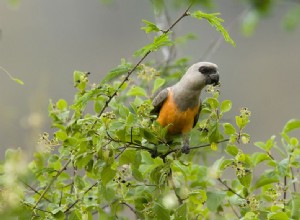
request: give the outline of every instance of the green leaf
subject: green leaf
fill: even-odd
[[[282,132],[284,133],[288,133],[296,129],[300,128],[300,120],[293,119],[289,121],[288,121],[284,127]]]
[[[267,160],[271,160],[271,159],[268,155],[268,154],[261,152],[257,152],[251,155],[251,160],[254,166],[255,166],[262,162]]]
[[[154,84],[152,91],[152,94],[154,94],[160,87],[164,85],[166,80],[162,78],[159,77],[155,79]]]
[[[143,30],[148,34],[148,33],[153,32],[159,32],[160,30],[155,24],[146,20],[142,20],[142,22],[147,26],[140,28]]]
[[[191,16],[196,18],[200,20],[202,19],[206,19],[211,25],[213,27],[220,32],[223,36],[224,40],[228,42],[234,46],[235,46],[235,43],[230,36],[226,29],[222,26],[222,22],[224,22],[224,20],[223,19],[218,17],[220,14],[221,13],[216,13],[208,14],[201,11],[196,11],[192,13]]]
[[[65,141],[68,137],[67,133],[64,131],[57,131],[55,134],[55,136],[58,140],[63,141]]]
[[[300,219],[300,194],[298,193],[294,193],[292,196],[293,200],[292,198],[292,211],[291,215],[292,219]]]
[[[248,187],[252,184],[251,183],[253,176],[252,172],[249,172],[244,175],[240,177],[238,177],[238,179],[242,185],[246,187],[246,188],[250,188]]]
[[[128,164],[130,164],[134,162],[135,160],[136,154],[136,150],[134,149],[126,149],[121,155],[119,161],[119,165]]]
[[[146,91],[142,88],[137,86],[133,86],[127,93],[128,96],[142,96],[146,97],[147,95]]]
[[[284,212],[280,212],[276,213],[272,213],[268,215],[268,220],[288,220],[290,219],[286,213]]]
[[[183,203],[183,204],[179,206],[176,210],[174,214],[174,220],[184,220],[188,219],[188,214],[187,203]]]
[[[156,51],[162,47],[167,46],[171,46],[175,43],[171,41],[168,34],[170,33],[165,33],[159,36],[155,36],[153,42],[153,43],[147,45],[142,48],[134,53],[134,56],[145,56],[147,53]]]
[[[170,213],[168,209],[166,209],[161,205],[157,203],[154,206],[154,211],[156,214],[156,219],[169,220],[170,220]]]
[[[25,84],[24,83],[23,81],[19,79],[14,77],[5,69],[1,66],[0,65],[0,70],[1,70],[6,74],[8,75],[10,79],[16,82],[21,85]],[[15,2],[18,0],[14,0]],[[14,2],[12,0],[10,1]]]
[[[239,151],[237,147],[234,145],[228,145],[226,148],[226,152],[231,155],[234,156],[236,156],[237,155]]]
[[[225,192],[211,191],[209,191],[206,193],[207,197],[207,202],[206,200],[207,207],[210,211],[215,212],[216,212],[221,204],[222,204],[226,194]]]
[[[207,104],[208,103],[212,109],[216,109],[219,105],[219,101],[215,98],[210,98],[212,97],[206,99]]]
[[[241,131],[249,122],[249,121],[248,117],[242,116],[238,116],[234,117],[236,118],[236,123],[237,125],[240,129]]]
[[[115,177],[116,173],[116,170],[114,170],[110,167],[112,166],[105,166],[102,171],[101,173],[101,177],[102,183],[104,186]]]
[[[292,8],[286,15],[283,21],[284,27],[288,30],[290,31],[295,29],[298,24],[299,26],[300,20],[300,5],[297,6]]]
[[[108,82],[129,72],[132,68],[132,63],[126,62],[126,60],[125,59],[121,59],[121,64],[116,67],[116,68],[112,70],[101,80],[100,84],[103,84]]]
[[[230,111],[231,107],[232,109],[232,104],[231,100],[224,100],[221,104],[221,112],[224,113]]]
[[[81,176],[77,175],[76,174],[74,181],[75,187],[80,190],[82,190],[85,186],[85,185],[84,181],[83,181]]]
[[[57,101],[56,106],[58,109],[62,110],[66,109],[68,105],[66,101],[62,99],[61,99]]]
[[[280,179],[278,174],[276,172],[272,171],[265,171],[258,179],[255,184],[253,188],[256,189],[268,184],[272,183],[279,182]]]
[[[243,34],[247,36],[251,36],[254,32],[256,28],[260,18],[260,16],[257,10],[251,10],[243,17],[242,26],[242,30]]]
[[[232,124],[228,123],[224,123],[223,126],[225,135],[226,134],[231,135],[236,133],[236,130]]]
[[[266,143],[260,142],[255,142],[254,145],[267,152],[269,152],[273,147],[275,143],[275,140],[276,136],[271,136],[271,138],[267,140],[267,142]]]

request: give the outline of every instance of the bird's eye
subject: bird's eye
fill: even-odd
[[[205,75],[210,74],[213,72],[213,69],[209,67],[205,66],[201,66],[198,70],[200,70],[198,71]]]

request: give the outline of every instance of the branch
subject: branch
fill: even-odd
[[[99,111],[98,117],[100,117],[104,112],[112,100],[117,94],[121,88],[125,83],[125,82],[129,80],[129,78],[132,74],[145,59],[152,51],[148,51],[134,66],[127,74],[125,78],[122,80],[118,87],[114,92],[113,94],[109,96],[109,97],[106,101],[104,106],[100,112]],[[171,31],[177,23],[183,19],[185,17],[189,15],[189,13],[188,12],[192,5],[191,3],[188,7],[180,17],[166,30],[162,32],[165,33],[167,33]],[[92,126],[92,130],[93,129],[97,121],[96,120]]]
[[[96,181],[93,185],[91,185],[88,189],[83,192],[83,196],[82,197],[77,199],[69,206],[68,207],[64,212],[66,214],[81,200],[82,200],[84,195],[88,193],[91,189],[98,185],[100,181]]]
[[[209,146],[212,144],[209,143],[207,144],[193,147],[190,147],[190,150],[197,149]],[[229,139],[226,139],[216,142],[217,144],[229,141]]]
[[[71,161],[71,157],[66,163],[52,179],[43,192],[40,196],[35,205],[33,208],[33,210],[35,210],[37,206],[44,197],[46,193],[50,188],[51,186],[54,182],[59,176],[66,168]]]
[[[150,152],[154,151],[153,150],[149,148],[139,144],[135,143],[131,141],[130,142],[122,141],[115,139],[106,131],[107,137],[108,135],[109,140],[117,143],[121,143],[129,145],[135,145],[133,146],[128,146],[120,148],[117,149],[122,150],[125,148],[125,149],[128,148],[141,149],[146,150]]]
[[[245,199],[245,198],[236,192],[230,187],[222,180],[220,178],[216,179],[224,186],[228,189],[227,190],[238,196],[239,198],[244,199]]]
[[[205,60],[209,60],[216,52],[220,46],[223,41],[224,43],[224,39],[222,35],[220,35],[220,36],[211,42],[208,47],[204,52],[200,59],[200,61]],[[249,7],[245,9],[230,22],[229,25],[226,26],[226,28],[228,31],[232,29],[236,22],[245,15],[249,11],[250,7]]]
[[[179,150],[180,149],[174,149],[172,150],[171,150],[162,155],[157,155],[159,156],[164,160],[168,155]],[[211,145],[209,142],[208,144],[200,145],[201,146],[190,147],[190,150],[193,150],[201,148],[210,146]],[[226,139],[216,142],[218,144],[224,142],[229,141],[229,139]]]
[[[35,193],[39,195],[40,195],[42,194],[35,189],[25,182],[23,180],[19,179],[19,181],[23,183],[26,187],[30,189]],[[44,196],[44,199],[49,202],[51,202],[49,199]]]

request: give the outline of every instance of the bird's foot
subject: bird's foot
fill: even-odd
[[[183,145],[182,150],[181,148],[181,152],[185,154],[189,154],[190,150],[190,149],[189,145],[185,145],[187,144]]]

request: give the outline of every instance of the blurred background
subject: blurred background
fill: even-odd
[[[25,85],[20,85],[9,79],[4,72],[0,69],[0,160],[4,158],[3,154],[6,148],[22,148],[29,152],[34,150],[40,133],[44,131],[51,132],[47,109],[50,99],[56,101],[61,98],[71,103],[75,92],[73,84],[73,71],[78,70],[91,72],[90,81],[97,83],[110,70],[119,64],[121,57],[133,62],[132,53],[152,40],[140,29],[143,25],[142,19],[155,21],[151,1],[131,0],[116,0],[108,3],[98,0],[83,1],[79,0],[49,1],[29,0],[27,1],[0,1],[0,66],[6,69],[12,75],[24,81]],[[272,134],[278,134],[289,119],[300,117],[299,85],[300,77],[300,27],[289,31],[284,24],[286,16],[297,16],[295,8],[299,7],[299,2],[291,0],[279,1],[259,16],[252,12],[247,1],[229,0],[216,0],[213,8],[209,10],[204,7],[199,8],[206,12],[220,12],[237,47],[222,42],[215,53],[207,60],[218,64],[221,76],[221,99],[231,99],[234,107],[225,119],[232,122],[241,107],[248,107],[252,113],[251,122],[246,131],[251,135],[251,142],[267,140]],[[219,33],[206,22],[190,18],[186,18],[175,27],[176,37],[192,32],[198,35],[196,39],[176,48],[177,58],[189,56],[191,64],[200,60],[212,41],[219,38]],[[185,9],[171,6],[167,9],[173,22]],[[249,23],[243,30],[240,18]],[[253,34],[251,30],[259,19]]]

